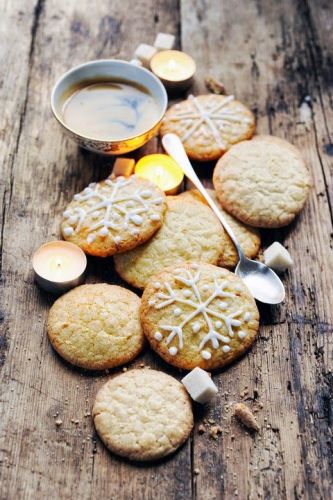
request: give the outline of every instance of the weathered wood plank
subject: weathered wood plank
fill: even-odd
[[[0,22],[0,63],[6,70],[2,83],[0,106],[0,154],[4,158],[1,184],[2,214],[1,239],[2,269],[0,322],[8,343],[2,341],[1,401],[2,405],[0,448],[1,457],[0,498],[43,498],[47,495],[63,498],[209,498],[328,498],[331,477],[329,473],[332,403],[332,257],[331,253],[332,145],[332,105],[330,64],[332,60],[332,6],[324,2],[282,2],[181,0],[181,28],[177,1],[105,2],[93,6],[88,2],[41,0],[22,9],[20,3],[3,1],[6,22]],[[250,354],[222,373],[215,376],[221,395],[216,405],[209,410],[196,409],[197,424],[205,417],[222,424],[225,433],[215,443],[206,432],[202,437],[195,432],[192,439],[174,456],[157,465],[140,466],[120,460],[106,451],[95,435],[88,414],[95,394],[108,375],[86,374],[65,365],[49,346],[45,330],[47,312],[52,299],[33,286],[29,258],[35,248],[44,241],[58,236],[59,217],[68,200],[88,182],[108,175],[113,161],[80,151],[62,135],[50,115],[49,94],[54,81],[66,69],[85,60],[100,57],[130,57],[138,42],[151,42],[159,30],[181,34],[182,48],[194,56],[198,64],[195,92],[204,91],[203,80],[208,72],[223,80],[228,90],[253,108],[258,116],[258,131],[288,138],[302,149],[312,171],[314,187],[310,201],[300,219],[288,229],[264,234],[265,243],[281,238],[289,246],[297,265],[285,279],[289,299],[279,309],[261,308],[263,324],[258,342]],[[245,399],[256,410],[263,429],[259,436],[251,436],[230,418],[230,402],[239,400],[243,390]],[[114,274],[112,262],[89,259],[89,281],[121,282]],[[161,362],[148,350],[135,364],[145,363],[180,377],[178,372]],[[305,122],[300,107],[308,94],[312,100],[312,114]],[[198,171],[208,185],[212,167],[198,166]],[[143,151],[152,153],[159,145],[154,139]],[[56,414],[64,421],[59,429],[54,424]]]
[[[190,443],[186,444],[172,459],[147,467],[129,464],[108,453],[95,435],[89,413],[95,394],[108,375],[85,374],[64,364],[51,349],[46,336],[45,326],[48,309],[53,300],[33,286],[30,257],[34,249],[44,241],[58,236],[60,216],[67,202],[92,179],[99,179],[109,174],[113,160],[99,158],[78,150],[61,132],[50,114],[49,97],[53,83],[67,68],[84,61],[99,57],[129,58],[138,43],[144,41],[151,43],[159,29],[177,33],[178,11],[176,1],[160,2],[146,1],[134,4],[118,0],[100,3],[92,6],[90,2],[40,0],[34,15],[32,7],[30,16],[32,27],[27,24],[24,41],[19,29],[11,32],[11,24],[16,22],[15,5],[8,4],[11,13],[6,34],[17,59],[19,53],[14,48],[23,44],[26,54],[22,51],[21,62],[14,65],[8,73],[8,85],[15,86],[18,74],[22,82],[16,92],[23,95],[23,104],[11,103],[8,92],[3,103],[10,123],[17,111],[23,112],[12,150],[12,189],[10,205],[6,194],[3,247],[3,273],[7,287],[2,289],[6,313],[5,328],[8,339],[8,349],[1,375],[3,410],[1,444],[4,465],[1,472],[1,498],[43,498],[50,495],[60,498],[189,498],[191,493]],[[91,259],[89,280],[115,282],[112,262]],[[148,354],[137,361],[156,365],[157,359]],[[10,132],[5,128],[4,145],[10,144]],[[20,74],[20,63],[22,67],[27,66],[28,78]],[[64,422],[58,429],[55,424],[55,415]],[[28,39],[32,29],[33,40]]]
[[[319,9],[316,2],[305,2],[301,3],[301,9],[306,39],[306,49],[312,66],[311,69],[313,75],[314,83],[318,93],[318,99],[314,107],[314,126],[317,154],[323,170],[325,183],[325,190],[330,208],[331,218],[333,218],[333,194],[332,173],[333,151],[333,132],[332,128],[333,114],[333,83],[332,60],[333,27],[331,10],[332,6],[328,3],[324,1],[320,2]]]
[[[212,412],[214,420],[224,416],[225,433],[212,452],[206,434],[194,440],[194,465],[200,472],[195,481],[196,497],[284,498],[324,498],[329,495],[330,459],[327,436],[331,436],[329,406],[332,400],[328,393],[332,367],[332,286],[329,272],[332,268],[330,207],[331,181],[328,155],[324,158],[322,147],[330,142],[324,113],[330,112],[328,86],[328,71],[322,68],[331,56],[331,48],[321,30],[321,23],[328,23],[330,7],[325,2],[313,3],[312,10],[316,13],[317,31],[309,24],[309,8],[306,3],[239,1],[227,2],[181,1],[182,47],[196,58],[199,67],[196,90],[204,93],[203,79],[211,73],[225,83],[227,90],[252,108],[258,117],[258,132],[272,133],[288,139],[303,150],[313,176],[314,186],[309,203],[300,218],[289,228],[264,234],[265,243],[281,238],[286,243],[295,259],[295,268],[285,279],[288,296],[286,303],[275,309],[261,308],[263,323],[257,344],[248,356],[215,378],[227,395]],[[257,413],[263,429],[259,436],[249,436],[230,420],[229,413],[224,404],[239,399],[242,389],[249,391],[245,398],[256,409],[261,402],[263,409]],[[300,106],[307,95],[311,95],[313,112],[304,124]],[[315,60],[314,51],[320,53],[323,40],[326,44],[324,60]]]
[[[1,9],[0,38],[0,63],[1,67],[0,94],[0,152],[1,164],[0,197],[1,210],[0,215],[0,312],[0,369],[5,361],[6,355],[10,345],[9,333],[10,315],[7,305],[9,298],[6,289],[13,283],[14,271],[5,267],[4,263],[6,259],[6,241],[9,236],[5,226],[11,206],[13,191],[15,160],[27,105],[27,88],[30,77],[30,65],[33,52],[34,41],[39,20],[39,12],[38,2],[32,2],[23,6],[20,1],[5,2]],[[9,434],[5,434],[5,429],[1,427],[1,441],[7,440],[7,445],[0,448],[1,465],[2,477],[11,473],[12,464],[10,458],[11,451],[20,444],[15,439],[15,425]],[[14,401],[12,401],[10,389],[5,383],[1,385],[1,421],[11,418]],[[5,481],[0,481],[1,498],[8,498],[9,482]],[[12,293],[16,293],[13,286]],[[12,43],[14,38],[17,43]]]
[[[4,220],[11,201],[13,186],[13,177],[14,159],[17,149],[27,102],[27,83],[29,79],[31,58],[36,28],[39,16],[38,4],[32,2],[22,10],[21,2],[4,3],[2,10],[2,21],[0,25],[0,64],[2,69],[0,84],[0,113],[1,117],[0,128],[0,152],[1,164],[0,197],[1,208],[0,215],[0,276],[2,267],[3,241],[5,237]],[[1,359],[5,356],[6,348],[5,336],[3,336]],[[0,324],[5,320],[4,316],[3,305],[1,305],[1,315]],[[17,44],[12,43],[12,36],[16,38]],[[20,52],[20,59],[16,56]],[[15,74],[15,79],[10,77]]]

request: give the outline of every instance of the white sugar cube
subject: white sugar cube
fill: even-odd
[[[150,61],[155,54],[157,53],[157,49],[154,47],[150,45],[146,44],[140,44],[135,51],[134,56],[134,58],[140,60],[144,67],[149,68],[150,66]]]
[[[267,248],[264,252],[264,260],[266,265],[270,267],[274,270],[278,272],[282,272],[291,267],[293,263],[292,259],[287,249],[282,245],[278,242],[275,242]]]
[[[136,66],[143,66],[142,62],[138,59],[134,58],[130,60],[129,63]]]
[[[164,33],[158,33],[158,35],[157,35],[154,43],[154,47],[160,51],[163,50],[172,50],[175,44],[175,36],[170,34]]]
[[[218,391],[216,386],[207,372],[200,368],[196,367],[181,380],[182,384],[183,384],[193,400],[202,404],[209,402],[214,396]]]

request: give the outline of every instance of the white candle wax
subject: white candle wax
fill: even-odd
[[[163,154],[153,154],[142,157],[135,166],[135,174],[139,176],[148,179],[156,184],[167,194],[176,194],[180,185],[183,180],[184,176],[183,172],[177,163],[170,156]]]
[[[81,283],[83,278],[87,263],[86,257],[83,251],[77,246],[72,243],[63,241],[52,241],[41,246],[35,253],[32,261],[35,274],[35,278],[38,284],[44,289],[53,293],[61,293]]]
[[[196,69],[195,61],[187,54],[183,52],[175,50],[165,50],[157,53],[150,62],[151,68],[154,74],[159,77],[166,87],[171,89],[174,88],[184,89],[190,85]]]

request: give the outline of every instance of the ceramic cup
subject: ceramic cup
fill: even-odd
[[[85,63],[75,67],[67,72],[58,80],[53,89],[51,97],[51,106],[54,116],[70,137],[76,141],[79,145],[94,152],[114,155],[123,154],[135,150],[143,145],[156,134],[166,110],[168,101],[166,91],[163,85],[158,78],[149,71],[125,61],[119,60],[105,59],[107,60],[96,60]],[[159,115],[157,120],[150,124],[148,129],[138,136],[127,137],[123,140],[107,141],[83,136],[67,126],[62,117],[62,108],[65,101],[71,93],[71,89],[84,80],[99,80],[97,79],[108,80],[123,80],[142,85],[147,88],[159,106]]]

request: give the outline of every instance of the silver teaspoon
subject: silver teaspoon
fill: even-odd
[[[245,256],[239,243],[233,231],[219,209],[206,190],[197,176],[188,158],[182,143],[177,135],[169,133],[163,136],[162,143],[167,152],[179,165],[182,169],[184,173],[192,182],[206,200],[228,234],[235,246],[239,256],[239,261],[234,273],[242,278],[251,292],[255,299],[263,303],[272,304],[277,304],[282,302],[285,297],[285,292],[284,285],[274,271],[264,264],[250,259]]]

